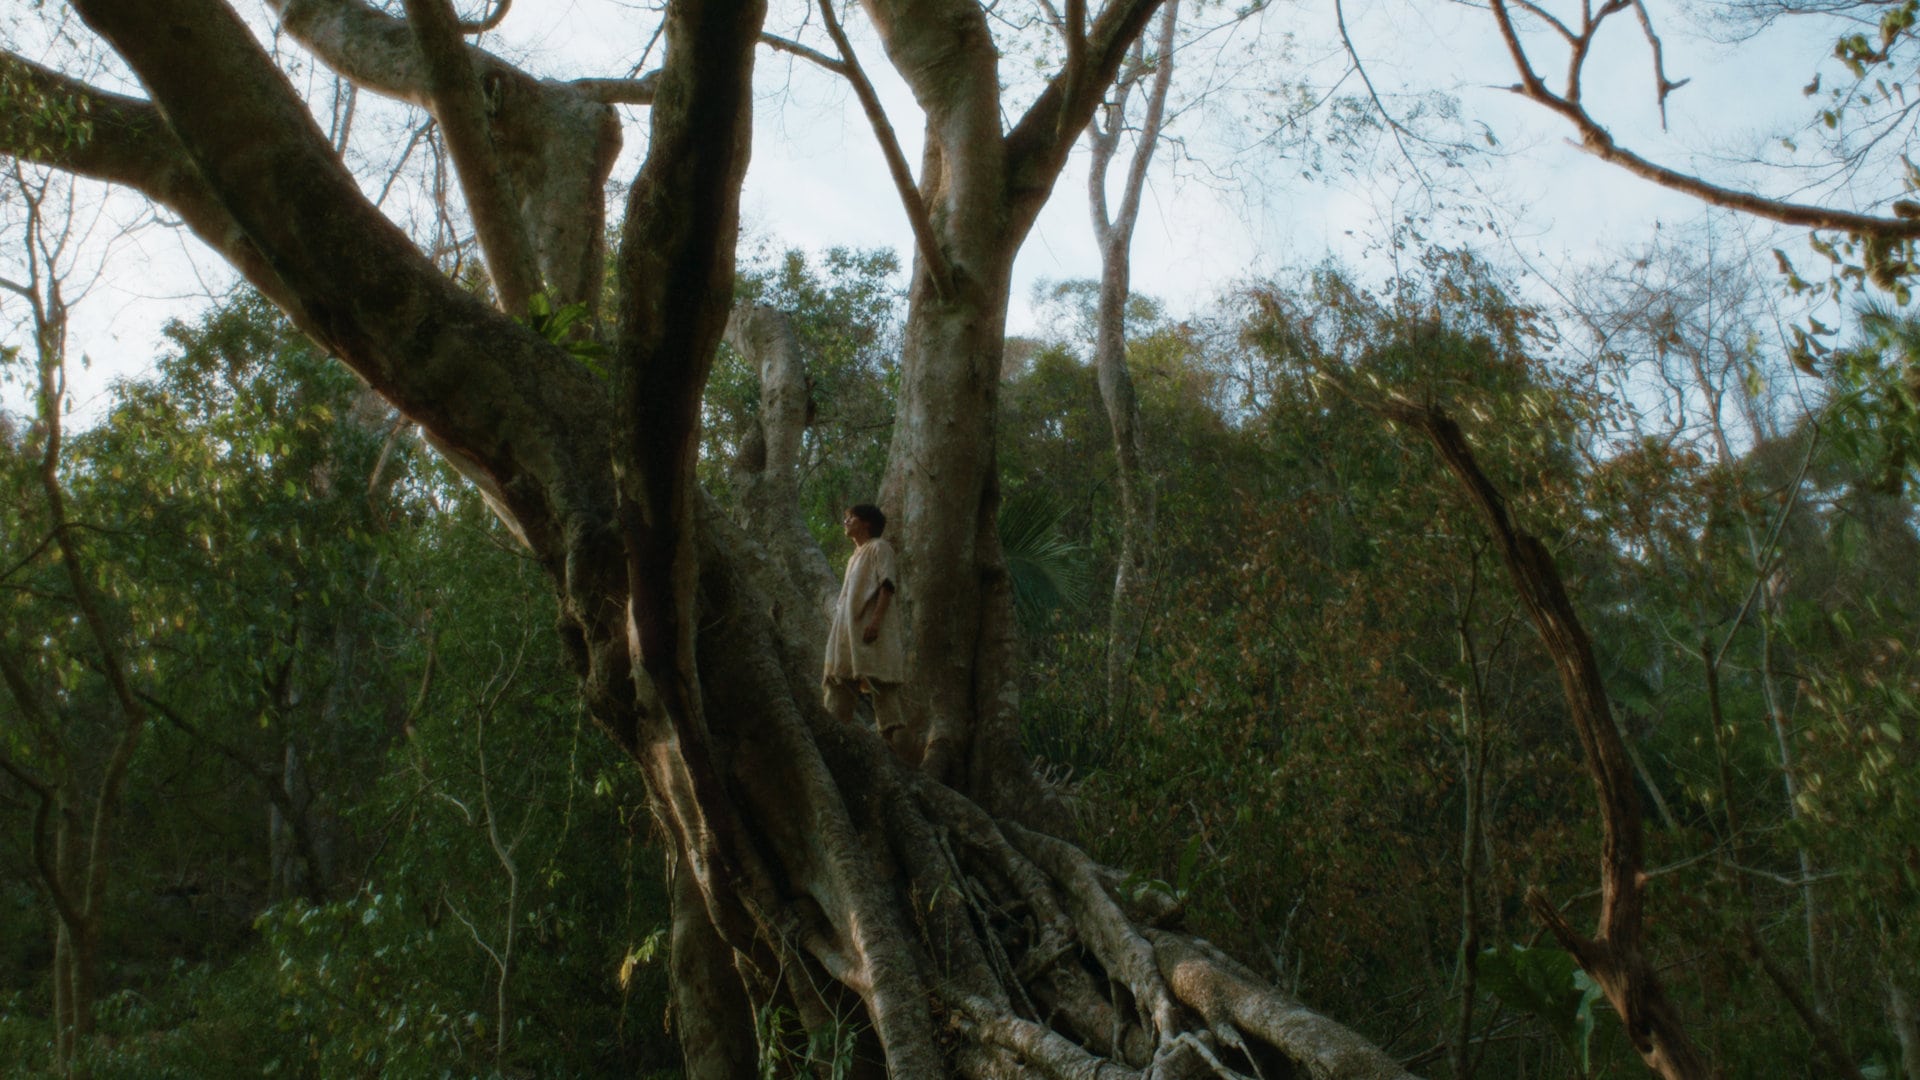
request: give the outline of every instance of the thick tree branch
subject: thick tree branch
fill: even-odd
[[[493,144],[482,89],[450,0],[404,0],[408,18],[426,66],[432,106],[454,164],[501,307],[514,316],[528,315],[532,298],[544,290],[512,187],[512,175],[504,171]]]
[[[41,66],[15,54],[0,52],[0,78],[21,88],[12,111],[0,115],[0,153],[45,164],[75,174],[134,189],[178,214],[191,230],[239,271],[252,285],[286,310],[294,305],[293,295],[214,194],[152,103],[97,89]],[[50,146],[42,136],[29,103],[35,98],[70,102],[90,120],[89,137]]]
[[[1304,1067],[1305,1075],[1321,1080],[1413,1080],[1397,1062],[1356,1033],[1267,987],[1245,969],[1206,944],[1165,931],[1151,931],[1146,934],[1165,982],[1180,1002],[1200,1015],[1208,1025],[1258,1064],[1261,1050],[1252,1040],[1273,1048]]]
[[[1061,28],[1064,38],[1066,53],[1064,66],[1060,74],[1064,97],[1068,100],[1076,99],[1087,74],[1086,0],[1066,0],[1064,17]],[[1060,117],[1062,123],[1067,122],[1068,116],[1064,111]]]
[[[208,186],[286,286],[280,299],[300,327],[341,357],[387,399],[498,484],[509,510],[542,558],[557,559],[563,522],[602,497],[584,488],[601,469],[573,456],[584,453],[605,421],[599,382],[572,358],[444,279],[401,232],[368,204],[290,87],[237,17],[213,0],[170,0],[146,5],[116,0],[86,0],[75,7],[124,57],[144,82]]]
[[[587,78],[572,80],[566,85],[584,97],[607,104],[650,105],[657,91],[658,72],[653,72],[636,79],[617,79]]]

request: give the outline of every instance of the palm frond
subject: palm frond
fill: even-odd
[[[1076,608],[1087,600],[1091,576],[1085,547],[1069,539],[1061,529],[1066,509],[1044,492],[1036,489],[1023,489],[1009,496],[1001,505],[998,523],[999,538],[1007,562],[1016,610],[1023,628],[1036,630],[1049,612],[1061,607]]]

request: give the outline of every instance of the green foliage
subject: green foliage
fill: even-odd
[[[1518,946],[1484,951],[1479,958],[1478,971],[1481,984],[1500,1002],[1522,1013],[1542,1020],[1559,1041],[1579,1062],[1582,1075],[1591,1073],[1590,1043],[1594,1030],[1594,1006],[1602,997],[1599,986],[1580,968],[1572,955],[1560,949],[1540,946],[1526,947]]]
[[[168,331],[174,346],[151,379],[121,385],[105,422],[72,438],[62,475],[98,587],[130,634],[134,679],[160,712],[134,760],[114,862],[101,969],[100,1034],[82,1050],[93,1076],[329,1075],[486,1075],[524,1067],[554,1077],[665,1069],[677,1058],[664,1031],[665,974],[654,966],[615,980],[624,951],[665,920],[665,901],[637,779],[587,727],[551,628],[545,580],[453,473],[426,457],[388,410],[257,300],[243,300]],[[10,756],[50,775],[63,761],[79,785],[101,767],[115,715],[68,600],[61,567],[35,546],[45,532],[35,499],[0,501],[1,646],[19,649],[60,710],[68,742],[54,754],[9,709],[0,709],[0,739]],[[0,992],[27,1005],[0,1025],[0,1048],[36,1047],[13,1060],[46,1060],[44,945],[52,921],[30,888],[28,860],[6,861],[0,897],[33,905],[0,922]],[[263,843],[269,788],[290,775],[289,754],[300,763],[290,791],[307,844],[284,832]],[[501,949],[512,931],[505,1054],[496,1055]],[[38,460],[6,446],[7,491],[36,492],[13,478]],[[515,888],[489,833],[492,824],[510,850]],[[7,811],[8,843],[26,819]]]
[[[803,438],[800,482],[803,514],[819,542],[830,551],[846,550],[838,525],[844,506],[872,500],[884,468],[896,390],[902,297],[899,259],[890,251],[835,248],[817,257],[795,250],[743,259],[737,300],[767,304],[787,313],[793,321],[810,379],[808,423]],[[702,481],[718,495],[728,495],[731,464],[757,435],[760,374],[730,348],[722,347],[703,397]]]
[[[610,354],[606,347],[591,337],[590,306],[582,301],[555,308],[548,294],[540,291],[529,299],[529,309],[524,321],[527,326],[549,342],[565,349],[598,377],[607,378],[606,360]]]
[[[11,129],[9,141],[25,160],[45,159],[55,151],[68,151],[90,141],[94,126],[89,101],[83,97],[47,93],[32,83],[23,71],[10,63],[0,62],[0,116]]]
[[[808,1030],[793,1010],[785,1006],[768,1004],[757,1009],[755,1020],[759,1074],[762,1080],[777,1080],[790,1076],[811,1075],[833,1080],[846,1080],[854,1073],[855,1053],[865,1025],[839,1018]]]
[[[1039,490],[1021,490],[1007,497],[1001,504],[998,520],[999,537],[1011,581],[1015,605],[1022,625],[1037,630],[1048,613],[1060,607],[1073,608],[1085,603],[1090,581],[1083,548],[1063,534],[1066,510]]]
[[[1881,304],[1868,304],[1858,313],[1863,340],[1857,347],[1836,353],[1830,370],[1828,402],[1824,411],[1828,437],[1836,453],[1866,465],[1873,489],[1892,496],[1904,492],[1920,475],[1920,399],[1916,399],[1916,386],[1920,384],[1920,322]]]

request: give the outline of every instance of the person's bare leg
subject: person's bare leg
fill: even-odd
[[[901,761],[910,766],[918,766],[924,752],[922,736],[911,725],[903,707],[903,697],[898,683],[886,683],[869,680],[869,686],[873,693],[876,724],[883,740]]]
[[[830,715],[840,722],[850,724],[855,722],[855,710],[858,699],[857,684],[839,679],[827,678],[823,684],[823,704]]]

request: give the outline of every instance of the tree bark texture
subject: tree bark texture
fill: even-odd
[[[328,139],[243,25],[216,0],[76,0],[75,7],[137,74],[153,103],[105,95],[14,56],[8,70],[97,103],[104,118],[89,146],[62,150],[58,166],[137,187],[173,208],[295,320],[474,474],[554,583],[560,630],[591,714],[639,768],[672,847],[674,1013],[692,1077],[756,1076],[755,1014],[777,1007],[815,1024],[857,1007],[891,1076],[1186,1076],[1208,1069],[1227,1076],[1400,1077],[1401,1069],[1358,1035],[1280,995],[1204,944],[1165,928],[1076,847],[1025,826],[1050,824],[1042,788],[1019,749],[1011,598],[995,531],[994,420],[1011,262],[1075,139],[1153,8],[1152,0],[1118,0],[1089,21],[1074,60],[1009,132],[1002,132],[995,50],[983,11],[959,0],[876,0],[867,8],[927,117],[921,192],[954,288],[941,294],[923,264],[914,277],[893,459],[884,495],[899,525],[918,695],[934,722],[932,770],[906,770],[871,732],[836,724],[817,703],[821,638],[787,610],[823,593],[818,574],[735,523],[694,485],[700,397],[731,308],[740,185],[747,165],[759,2],[673,0],[666,12],[664,66],[648,80],[650,153],[630,191],[616,266],[619,334],[606,376],[452,284],[359,194]],[[346,0],[287,0],[288,31],[362,86],[425,103],[432,83],[407,25]],[[591,97],[580,88],[531,80],[468,46],[474,77],[501,87],[489,131],[550,285],[582,250],[543,231],[527,192],[577,213],[598,204],[552,197],[557,175],[515,164],[514,139]],[[790,398],[764,417],[770,491],[789,482],[795,439]],[[762,377],[792,389],[793,365],[762,351]],[[19,147],[18,124],[0,117],[0,148]]]

